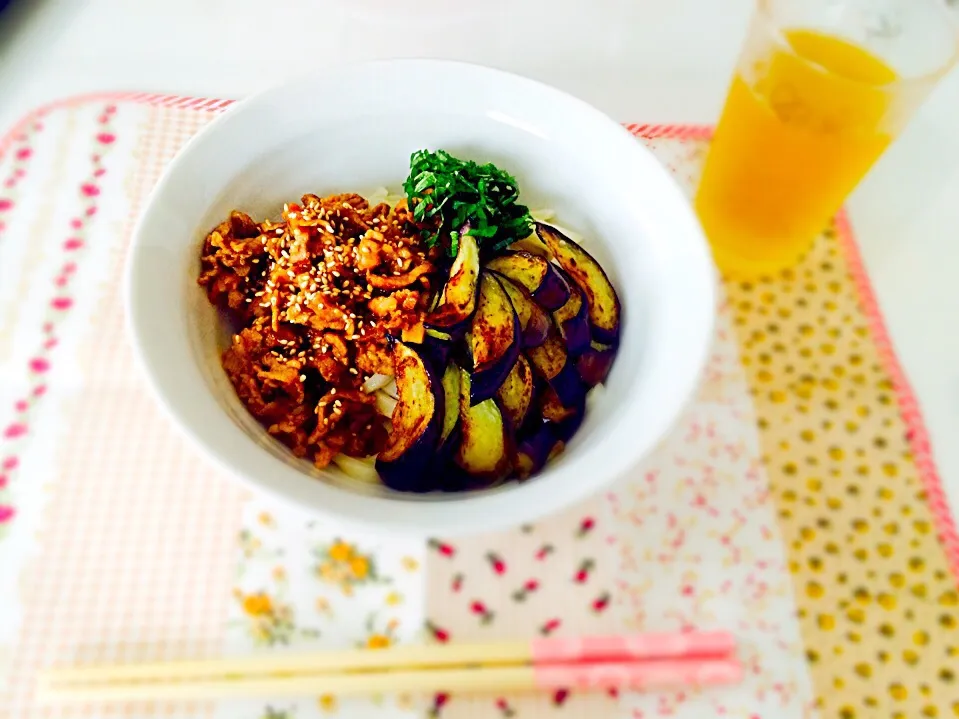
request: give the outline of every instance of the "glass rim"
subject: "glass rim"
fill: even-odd
[[[843,80],[851,84],[881,90],[890,90],[905,86],[917,86],[927,84],[934,84],[943,78],[959,61],[959,27],[949,9],[941,0],[912,0],[916,2],[932,2],[936,3],[945,23],[952,29],[952,51],[945,61],[932,71],[909,77],[900,76],[897,70],[897,79],[885,84],[868,83],[857,79],[843,76]],[[781,26],[773,16],[773,5],[776,0],[755,0],[755,16],[763,20],[770,34],[778,45],[807,65],[823,73],[834,74],[830,69],[815,61],[800,55],[786,37]]]

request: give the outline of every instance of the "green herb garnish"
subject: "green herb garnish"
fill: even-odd
[[[463,161],[442,150],[434,152],[420,150],[411,155],[409,176],[403,186],[415,221],[424,226],[423,235],[429,248],[442,242],[450,256],[455,256],[458,249],[460,231],[467,225],[469,234],[475,238],[482,252],[488,256],[531,234],[533,227],[532,218],[527,207],[517,203],[518,191],[514,177],[490,163],[480,165],[471,161]]]

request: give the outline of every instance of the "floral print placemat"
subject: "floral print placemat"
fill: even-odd
[[[187,139],[229,105],[227,101],[130,94],[71,99],[36,111],[0,142],[0,314],[0,717],[220,717],[232,719],[308,719],[316,717],[744,717],[942,717],[959,715],[954,669],[959,651],[956,576],[959,541],[941,493],[918,409],[891,351],[849,228],[840,217],[801,266],[772,281],[725,285],[714,350],[696,401],[666,442],[617,486],[559,515],[500,534],[424,542],[363,534],[250,495],[205,463],[161,417],[136,370],[124,334],[119,278],[133,223],[160,171]],[[731,628],[739,638],[747,677],[740,687],[678,692],[477,696],[390,696],[88,706],[51,709],[36,705],[33,684],[37,672],[52,664],[209,656],[338,647],[385,647],[400,642],[441,642],[688,628]],[[631,129],[691,192],[710,133],[706,128],[631,125]]]

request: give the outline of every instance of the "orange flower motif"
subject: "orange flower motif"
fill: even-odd
[[[367,641],[367,649],[384,649],[390,647],[393,642],[389,636],[382,634],[372,634]]]
[[[354,548],[349,544],[338,539],[329,549],[329,555],[330,559],[336,562],[346,562],[350,560],[354,553]]]
[[[369,562],[364,556],[354,556],[350,561],[350,569],[354,577],[359,580],[362,580],[366,579],[369,573]]]
[[[319,708],[326,713],[331,713],[336,711],[337,705],[336,697],[329,694],[324,694],[319,697],[317,701]]]
[[[338,583],[340,579],[336,568],[332,562],[327,561],[322,563],[317,567],[317,571],[320,577],[327,582]]]
[[[254,617],[267,615],[272,613],[273,609],[273,605],[269,596],[264,593],[258,593],[256,594],[248,595],[243,598],[242,603],[243,611],[247,614]]]
[[[337,586],[345,596],[352,596],[356,587],[371,582],[380,582],[373,557],[358,550],[356,546],[338,539],[330,545],[318,548],[313,552],[317,559],[314,570],[323,582]]]

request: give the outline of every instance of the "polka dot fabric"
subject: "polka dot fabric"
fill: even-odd
[[[838,234],[844,227],[829,227],[802,264],[776,278],[757,282],[727,282],[728,296],[757,413],[764,456],[789,553],[808,656],[826,717],[959,717],[959,595],[928,504],[894,386],[862,308],[862,299],[850,273]]]
[[[845,219],[841,218],[824,232],[802,263],[776,277],[752,282],[725,281],[725,292],[755,408],[763,452],[793,577],[803,637],[822,716],[852,719],[859,717],[919,718],[959,717],[959,595],[952,567],[956,566],[956,535],[935,476],[918,411],[893,357]],[[634,127],[692,192],[708,141],[708,130]]]

